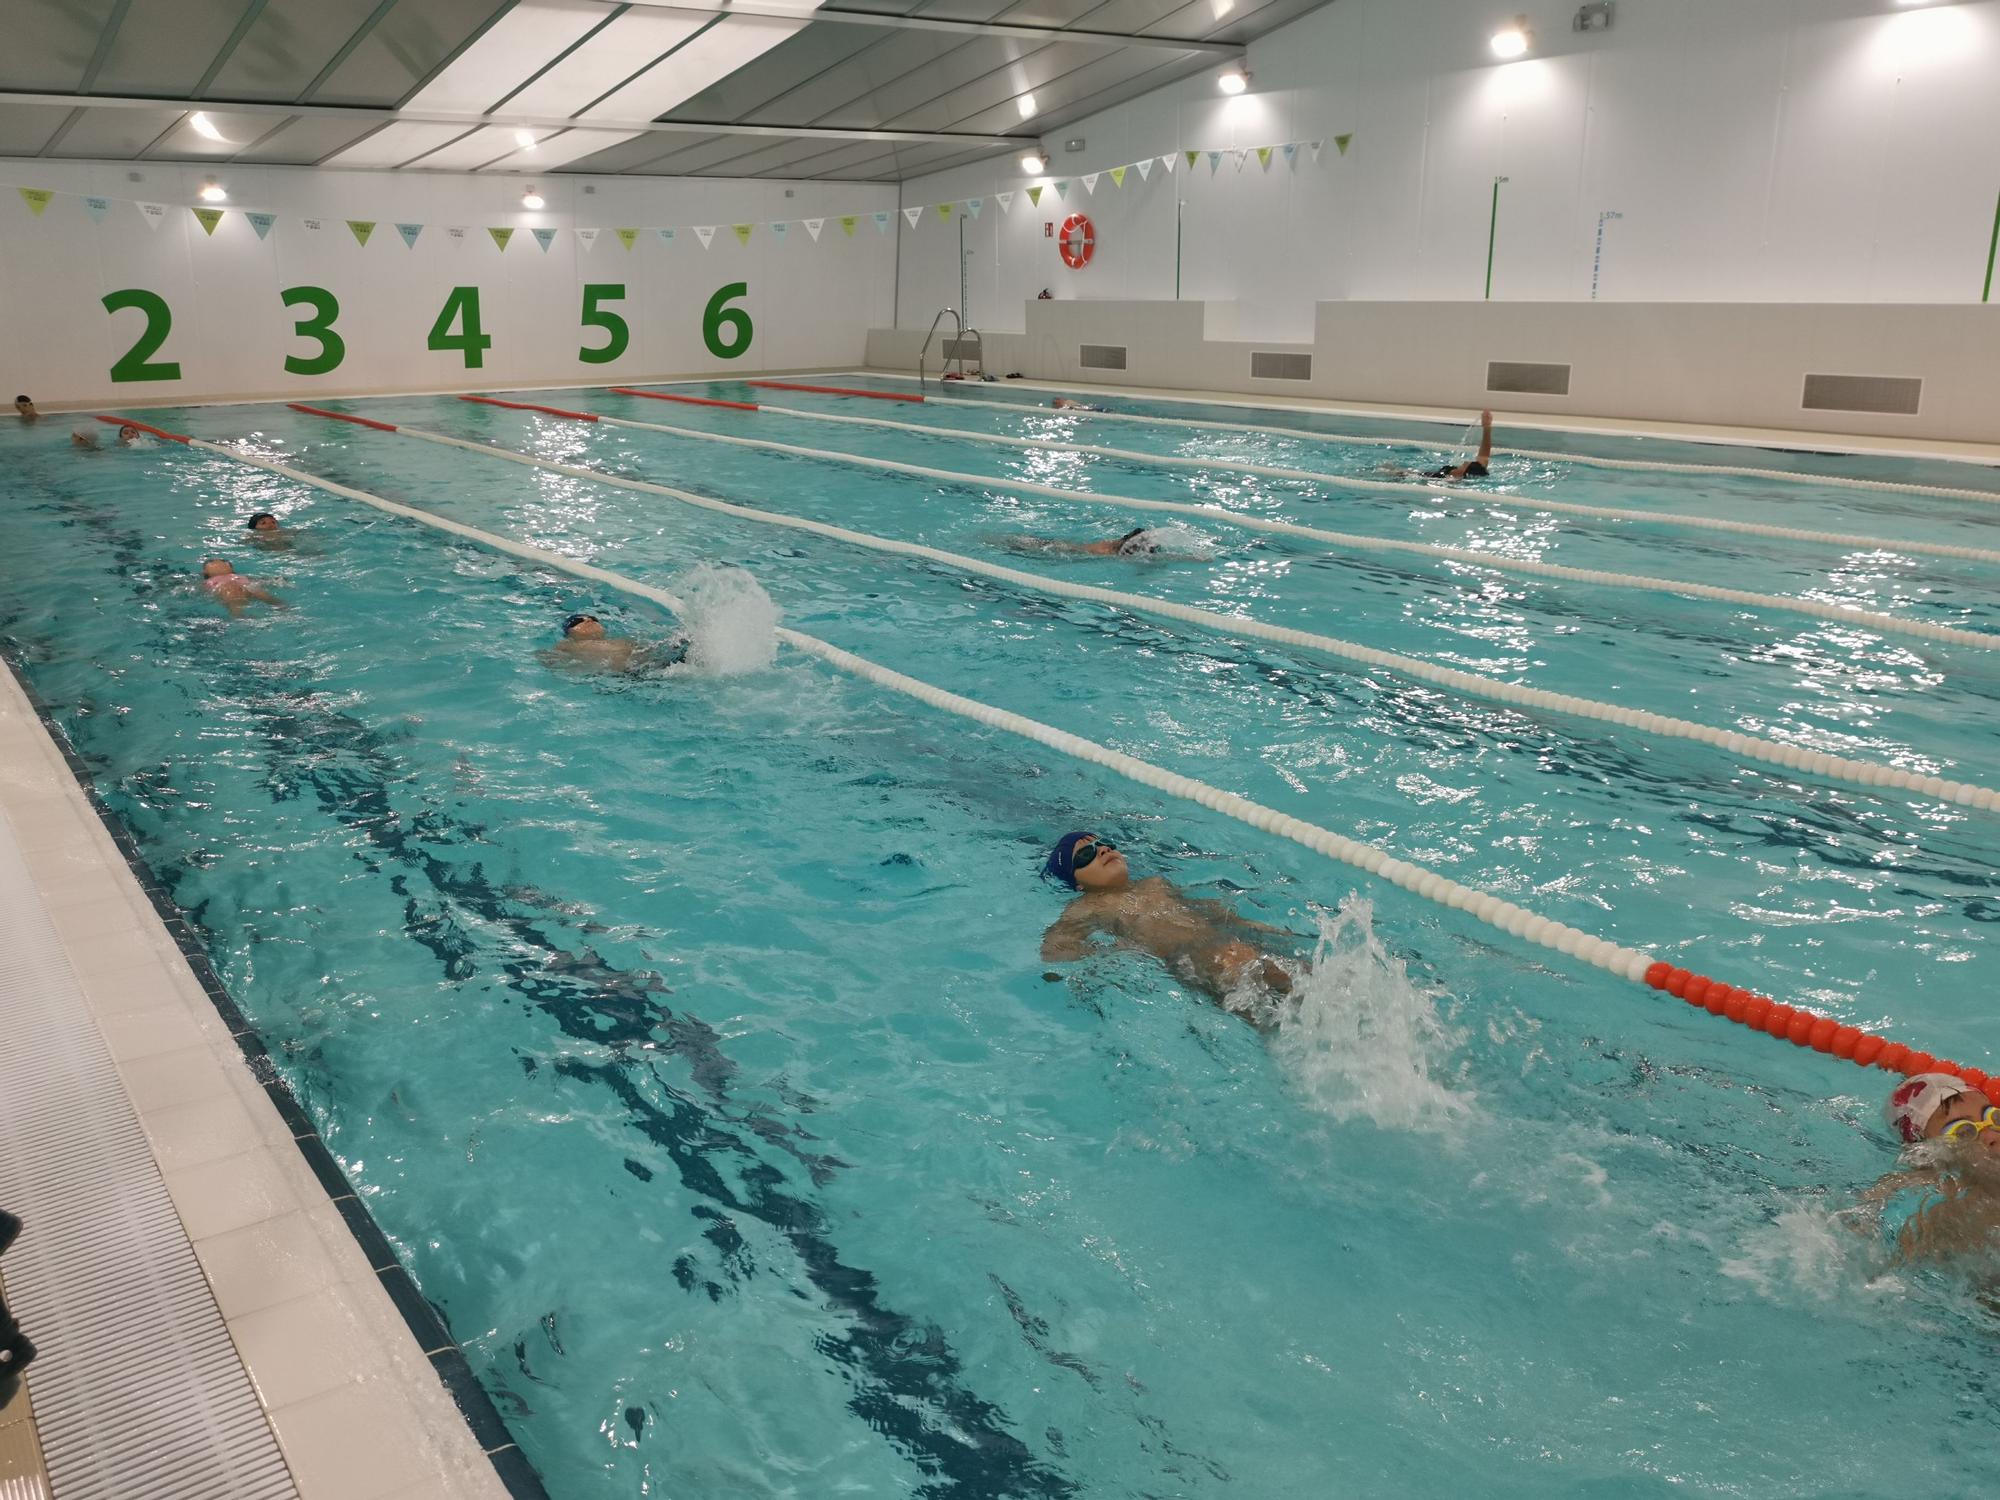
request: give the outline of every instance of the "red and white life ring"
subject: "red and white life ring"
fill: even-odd
[[[1095,249],[1094,226],[1087,216],[1079,212],[1070,214],[1062,225],[1058,241],[1059,252],[1065,265],[1072,269],[1082,269],[1090,262]]]

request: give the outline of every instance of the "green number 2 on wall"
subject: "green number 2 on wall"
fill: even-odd
[[[297,375],[319,375],[329,373],[340,365],[346,352],[344,341],[331,327],[339,313],[338,300],[327,290],[318,286],[302,285],[287,289],[281,295],[287,309],[303,306],[311,309],[311,315],[297,321],[294,326],[298,336],[319,342],[319,353],[309,358],[289,355],[283,360],[286,372]]]
[[[112,383],[179,380],[182,375],[180,363],[172,361],[153,362],[151,357],[161,349],[171,332],[172,314],[164,299],[151,290],[131,288],[107,293],[101,301],[109,314],[130,308],[144,312],[146,325],[139,339],[109,370]]]

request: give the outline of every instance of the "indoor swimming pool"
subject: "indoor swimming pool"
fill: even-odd
[[[1891,1077],[1756,1034],[1207,806],[884,685],[774,634],[773,621],[882,668],[1242,796],[1604,940],[1982,1068],[1998,1057],[1982,943],[1997,919],[2000,471],[1955,463],[1502,429],[1490,479],[1449,488],[1419,475],[1468,454],[1460,428],[1327,413],[1093,396],[1115,412],[1052,411],[1042,389],[962,386],[925,402],[719,382],[323,403],[374,428],[276,404],[145,410],[144,421],[256,459],[165,441],[77,451],[61,418],[1,433],[0,645],[77,752],[557,1500],[606,1497],[1964,1494],[1995,1479],[1989,1290],[1961,1275],[1901,1263],[1857,1200],[1897,1159],[1879,1113]],[[1052,965],[1039,945],[1070,894],[1037,875],[1059,835],[1100,830],[1132,863],[1292,935],[1271,944],[1312,969],[1260,1031],[1129,951]],[[689,665],[629,679],[553,669],[543,656],[573,611],[651,641],[680,625],[644,599],[259,466],[261,462],[575,561],[688,601]],[[230,619],[198,585],[203,558],[223,556],[285,601]],[[267,510],[296,538],[282,551],[251,546],[243,522]],[[1153,551],[1130,557],[1072,550],[1144,527]],[[830,384],[907,398],[915,381],[843,375]]]

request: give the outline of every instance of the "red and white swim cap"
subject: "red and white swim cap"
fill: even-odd
[[[1909,1077],[1893,1091],[1885,1106],[1885,1119],[1907,1144],[1923,1140],[1924,1129],[1937,1109],[1957,1094],[1971,1092],[1971,1086],[1963,1078],[1941,1073],[1924,1073]]]

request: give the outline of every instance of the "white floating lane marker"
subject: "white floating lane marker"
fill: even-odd
[[[412,437],[639,492],[658,494],[704,509],[752,521],[821,535],[883,553],[916,557],[1046,593],[1089,600],[1125,610],[1179,620],[1230,635],[1261,638],[1390,671],[1464,695],[1603,721],[1661,736],[1686,739],[1808,774],[1874,788],[1889,787],[1984,810],[2000,806],[2000,790],[1778,743],[1677,718],[1517,684],[1503,683],[1413,658],[1250,618],[1222,615],[1163,600],[1047,578],[914,543],[898,542],[806,519],[758,510],[673,488],[404,426],[392,429]]]
[[[1242,515],[1218,507],[1080,491],[1031,482],[981,476],[767,440],[734,436],[593,413],[599,423],[850,464],[959,484],[1049,496],[1070,501],[1190,515],[1206,520],[1326,542],[1343,548],[1434,557],[1468,566],[1607,587],[1630,589],[1717,600],[1762,609],[1784,611],[1957,644],[1990,649],[2000,645],[2000,635],[1913,620],[1831,603],[1616,572],[1575,568],[1529,559],[1518,559],[1439,544],[1370,537]],[[2000,562],[2000,552],[1987,555]]]

